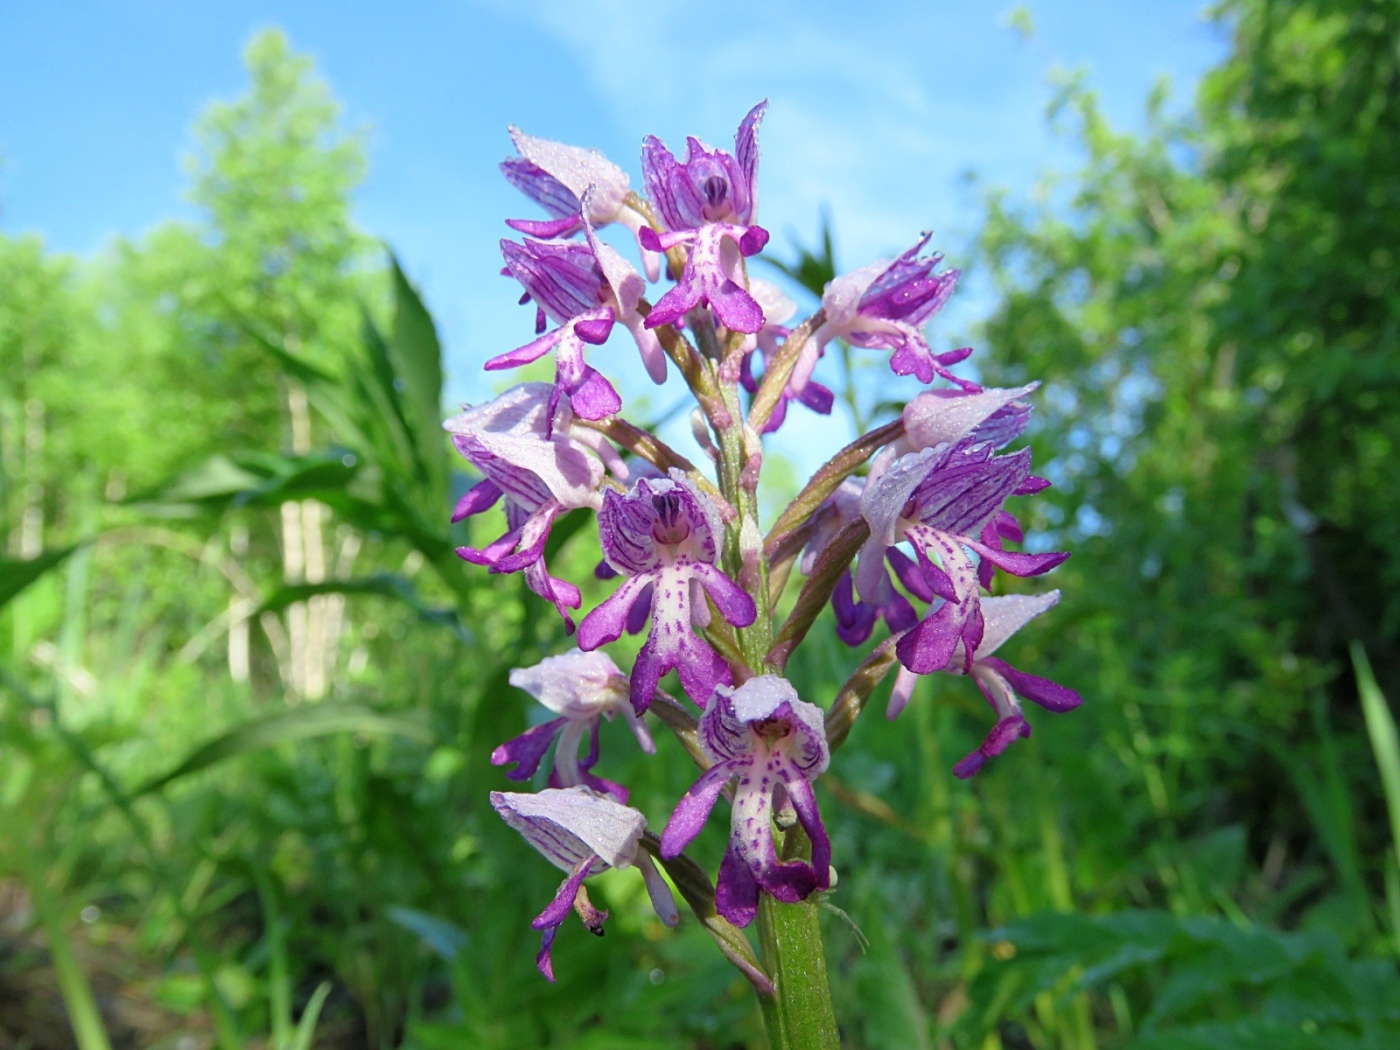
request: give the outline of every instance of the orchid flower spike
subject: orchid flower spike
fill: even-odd
[[[893,261],[880,261],[838,277],[828,284],[821,299],[826,319],[804,349],[793,374],[797,388],[804,386],[826,344],[838,338],[858,347],[891,351],[890,368],[897,375],[915,375],[921,382],[931,383],[937,375],[969,390],[981,389],[975,383],[954,376],[947,368],[971,355],[970,348],[937,354],[931,349],[921,330],[923,325],[947,303],[960,273],[956,269],[935,272],[942,255],[918,256],[932,236],[926,232],[917,244]]]
[[[579,608],[582,599],[576,586],[549,576],[542,553],[554,521],[567,510],[600,507],[605,463],[620,477],[627,478],[627,470],[616,450],[596,431],[574,426],[567,403],[550,410],[557,398],[551,383],[518,384],[489,403],[467,409],[443,423],[457,449],[485,477],[459,501],[451,519],[455,522],[487,510],[504,497],[507,533],[484,548],[460,547],[456,552],[465,560],[500,573],[523,571],[530,589],[555,605],[571,633],[574,627],[567,610]]]
[[[531,922],[533,928],[542,931],[542,944],[535,963],[547,980],[554,981],[551,951],[558,929],[572,908],[591,932],[601,936],[608,913],[594,908],[583,885],[585,878],[611,868],[623,869],[634,866],[642,873],[654,910],[665,925],[674,927],[680,919],[670,889],[639,844],[646,825],[645,815],[581,786],[559,789],[547,789],[536,794],[491,792],[491,803],[500,816],[550,862],[568,874],[549,906]]]
[[[660,234],[643,227],[639,236],[644,247],[660,252],[685,243],[691,248],[680,281],[656,303],[646,321],[647,327],[678,323],[689,310],[709,304],[720,324],[733,331],[757,334],[764,325],[763,310],[748,290],[741,258],[759,253],[770,238],[768,232],[754,223],[757,202],[758,128],[767,105],[766,101],[752,108],[738,127],[733,154],[712,148],[692,136],[687,139],[686,159],[680,163],[658,138],[648,135],[643,144],[642,164],[646,190],[666,231]]]
[[[722,528],[718,508],[680,472],[673,469],[667,478],[639,479],[625,496],[609,489],[604,495],[598,518],[600,540],[609,566],[627,578],[618,590],[582,620],[577,643],[585,651],[620,638],[635,607],[650,587],[651,631],[632,668],[630,699],[639,715],[650,705],[661,676],[676,668],[686,693],[703,707],[718,684],[731,682],[731,671],[721,656],[691,628],[709,624],[708,596],[728,622],[737,627],[751,626],[757,615],[754,601],[715,565]]]
[[[564,787],[584,785],[626,804],[629,792],[621,785],[597,776],[591,772],[599,757],[599,731],[601,719],[623,714],[644,753],[655,754],[655,745],[642,718],[636,714],[628,700],[629,681],[605,653],[574,650],[562,655],[549,657],[533,667],[512,669],[509,676],[510,684],[526,691],[558,716],[498,746],[491,756],[492,765],[516,764],[506,775],[509,780],[527,781],[534,776],[551,744],[557,739],[549,787]],[[578,753],[585,736],[589,739],[589,752],[581,760]]]
[[[679,801],[662,835],[661,856],[675,857],[698,835],[725,784],[738,777],[731,818],[731,835],[716,887],[716,910],[736,926],[746,927],[756,915],[760,890],[785,903],[800,901],[831,884],[830,843],[819,813],[811,782],[827,768],[829,755],[821,709],[800,699],[790,682],[772,674],[752,678],[737,689],[719,686],[700,721],[699,738],[706,756],[714,763]],[[812,861],[780,861],[771,833],[776,794],[785,797],[812,843]]]
[[[569,145],[529,135],[512,126],[509,131],[518,156],[501,162],[501,169],[507,180],[552,216],[550,220],[506,220],[510,228],[534,237],[551,239],[575,235],[587,224],[596,227],[618,222],[637,236],[647,222],[642,213],[628,203],[630,184],[626,172],[598,151]],[[659,278],[659,255],[640,246],[649,281]],[[585,199],[590,187],[594,190],[591,199]]]
[[[965,671],[960,650],[944,672],[952,674],[970,674],[997,716],[997,722],[980,746],[957,763],[953,771],[958,778],[966,779],[980,770],[987,760],[1000,754],[1013,741],[1030,735],[1030,727],[1023,714],[1020,698],[1028,699],[1050,712],[1061,713],[1079,707],[1083,700],[1077,692],[1047,679],[1021,672],[993,655],[1019,629],[1058,603],[1061,592],[1055,590],[1039,595],[1010,595],[983,599],[982,605],[985,627],[982,638],[973,653],[970,672]],[[886,713],[889,720],[897,717],[909,699],[895,690]]]

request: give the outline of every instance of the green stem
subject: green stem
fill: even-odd
[[[763,964],[774,984],[776,993],[773,997],[759,996],[771,1050],[839,1050],[840,1041],[831,999],[816,903],[809,901],[793,904],[782,904],[765,894],[760,899],[758,922]]]
[[[111,1045],[89,982],[78,961],[63,921],[62,910],[47,884],[44,872],[40,870],[34,857],[26,852],[26,880],[48,944],[51,961],[79,1050],[111,1050]]]
[[[839,1050],[840,1040],[831,997],[816,901],[809,900],[793,904],[782,904],[764,893],[759,900],[758,930],[763,964],[775,987],[775,996],[759,996],[771,1050]],[[794,825],[785,835],[781,857],[785,861],[808,857],[811,843],[800,827]]]
[[[785,905],[762,893],[759,905],[758,928],[763,965],[775,991],[772,995],[759,991],[759,1001],[771,1050],[839,1050],[840,1043],[830,992],[816,902],[810,901]],[[762,454],[745,439],[747,428],[739,401],[736,376],[725,380],[722,367],[716,374],[718,396],[728,418],[723,426],[712,416],[719,453],[717,467],[719,489],[737,513],[725,528],[723,567],[755,600],[757,615],[753,624],[736,632],[742,667],[754,675],[778,671],[769,656],[773,641],[773,625],[768,590],[769,562],[758,527],[757,474]],[[694,328],[701,351],[712,362],[723,362],[738,346],[721,347],[707,317],[698,317]],[[788,830],[782,850],[784,861],[807,855],[810,844],[800,826]]]

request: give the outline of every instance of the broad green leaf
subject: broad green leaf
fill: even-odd
[[[0,609],[5,606],[33,582],[60,564],[79,548],[76,546],[45,552],[32,559],[16,559],[0,558]]]
[[[390,254],[396,304],[392,337],[389,347],[405,416],[415,439],[417,456],[430,490],[436,493],[444,491],[448,463],[444,435],[441,427],[443,379],[440,344],[433,320],[416,291],[404,273],[396,257]]]
[[[342,450],[301,456],[249,453],[230,456],[215,455],[156,490],[134,498],[131,503],[149,509],[188,507],[216,511],[243,505],[275,505],[290,499],[312,498],[342,492],[351,485],[362,467],[355,453]]]
[[[453,610],[429,606],[421,599],[411,581],[395,574],[383,573],[368,577],[282,586],[266,599],[254,615],[264,612],[279,612],[291,605],[323,594],[372,595],[390,598],[406,605],[418,613],[423,620],[451,628],[466,640],[470,637],[461,624]]]
[[[231,500],[241,494],[252,490],[265,481],[265,476],[252,472],[225,455],[215,455],[177,477],[154,492],[135,498],[132,502],[138,504],[170,504],[193,503],[208,504]]]
[[[423,742],[431,742],[431,734],[422,722],[402,715],[387,715],[365,705],[324,703],[297,708],[248,722],[203,743],[172,769],[138,787],[132,794],[133,798],[157,791],[177,780],[210,767],[232,757],[264,749],[282,743],[345,732],[398,735]]]

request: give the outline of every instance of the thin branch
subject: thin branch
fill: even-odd
[[[715,941],[726,958],[739,969],[761,995],[774,996],[774,986],[760,964],[743,932],[717,913],[713,886],[704,870],[684,854],[668,859],[662,856],[659,837],[647,830],[639,844],[661,864],[692,911]]]
[[[614,415],[595,422],[576,417],[574,423],[600,432],[616,444],[641,457],[664,472],[672,468],[680,470],[714,501],[726,521],[732,520],[737,512],[714,484],[688,459],[652,433]]]
[[[824,310],[819,309],[793,330],[767,365],[763,379],[751,405],[748,417],[748,425],[757,433],[761,433],[777,406],[806,344],[825,320]]]
[[[869,527],[863,518],[845,526],[822,551],[789,616],[778,633],[774,644],[767,655],[767,661],[782,670],[791,653],[805,636],[821,611],[828,603],[838,580],[869,535]]]
[[[649,709],[669,728],[702,771],[708,770],[712,763],[701,747],[698,735],[698,721],[688,708],[665,691],[658,689]]]
[[[826,717],[825,723],[828,746],[833,751],[844,742],[872,692],[896,663],[896,646],[903,632],[890,637],[876,647],[841,687]]]
[[[767,537],[765,548],[771,558],[788,534],[799,528],[841,484],[846,478],[863,464],[882,447],[898,439],[903,431],[903,419],[898,419],[865,434],[845,447],[820,468],[774,524]]]

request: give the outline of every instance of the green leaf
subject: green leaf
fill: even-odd
[[[60,564],[78,549],[79,544],[66,548],[45,552],[32,559],[16,559],[0,558],[0,609],[5,606],[33,582]]]
[[[320,1013],[331,990],[331,982],[324,981],[319,984],[308,1003],[299,1022],[289,1050],[310,1050]]]
[[[337,451],[300,456],[254,453],[214,456],[155,490],[133,498],[130,503],[157,511],[188,510],[222,511],[234,506],[252,505],[275,505],[290,499],[313,498],[341,493],[357,478],[361,461],[351,452]]]
[[[1392,846],[1400,863],[1400,736],[1397,732],[1395,720],[1376,682],[1364,649],[1359,642],[1352,642],[1351,655],[1368,733],[1380,773],[1392,834]]]
[[[360,410],[373,446],[371,450],[381,464],[397,473],[417,473],[417,461],[413,430],[406,417],[393,358],[388,341],[375,324],[366,309],[363,327],[364,357],[352,373],[352,388],[360,403]]]
[[[926,1050],[930,1045],[928,1019],[919,1000],[916,987],[882,912],[885,904],[873,892],[862,895],[860,910],[862,925],[868,936],[868,948],[865,954],[855,959],[851,967],[851,979],[861,1003],[866,1045],[874,1047],[898,1047],[910,1050]]]
[[[444,435],[441,425],[443,376],[440,345],[433,319],[401,268],[397,258],[391,253],[396,308],[392,336],[389,348],[405,418],[410,427],[424,479],[434,493],[445,491],[448,462]]]
[[[279,612],[291,605],[323,594],[374,595],[389,598],[400,602],[417,612],[423,620],[451,628],[465,640],[470,640],[470,634],[463,628],[453,609],[439,608],[428,605],[421,599],[411,581],[397,574],[384,573],[360,578],[288,585],[281,587],[266,599],[253,615],[257,616],[264,612]]]
[[[137,504],[184,504],[189,503],[214,504],[227,501],[258,486],[265,478],[244,468],[225,455],[214,455],[196,467],[182,473],[170,482],[154,491],[134,498],[130,502]]]
[[[430,948],[446,961],[452,962],[467,945],[469,936],[448,920],[415,909],[399,906],[390,906],[385,913],[393,922],[417,936]]]
[[[202,771],[227,759],[287,742],[346,732],[370,734],[390,734],[430,743],[433,736],[422,722],[405,716],[384,714],[364,705],[323,703],[297,708],[245,723],[202,744],[171,770],[138,787],[132,794],[133,798],[157,791],[183,777]]]

